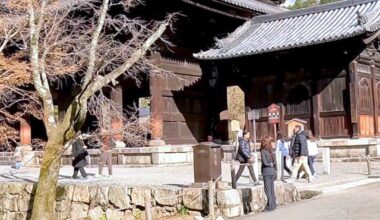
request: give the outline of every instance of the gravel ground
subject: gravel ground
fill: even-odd
[[[93,177],[97,172],[97,167],[87,167],[86,170],[90,177],[86,180],[71,180],[72,171],[72,167],[68,166],[63,166],[60,171],[59,182],[62,183],[87,183],[99,185],[143,185],[154,186],[163,185],[182,186],[191,184],[194,181],[193,176],[193,165],[188,165],[184,166],[158,167],[141,167],[137,168],[120,166],[114,166],[114,175],[108,179],[107,177],[97,178]],[[366,178],[368,171],[366,162],[347,162],[331,163],[331,175],[326,175],[322,173],[322,164],[318,162],[316,164],[317,176],[313,182],[314,183],[307,183],[307,180],[303,179],[295,182],[296,185],[301,186],[307,185],[307,186],[328,184],[343,181],[348,181],[361,178]],[[39,170],[38,168],[23,168],[19,170],[12,169],[8,166],[0,166],[0,182],[21,181],[36,182],[38,178]],[[240,184],[244,185],[249,183],[248,174],[247,169],[239,181]],[[374,172],[380,175],[380,162],[373,162],[372,167]],[[106,167],[103,172],[107,173]]]

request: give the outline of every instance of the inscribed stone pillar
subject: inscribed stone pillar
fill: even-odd
[[[240,124],[240,128],[244,130],[245,124],[245,98],[244,93],[240,88],[239,86],[229,86],[231,87],[227,87],[227,103],[228,111],[230,118],[230,120],[238,120]],[[233,141],[236,137],[234,136],[236,135],[231,132],[231,126],[229,126],[229,139]]]
[[[150,101],[151,115],[151,139],[149,143],[150,146],[161,146],[165,145],[165,143],[163,139],[163,116],[162,112],[163,110],[162,105],[163,107],[162,92],[162,82],[163,78],[156,74],[151,74],[149,78],[150,83],[151,103]]]
[[[117,111],[121,114],[122,114],[123,110],[123,91],[121,85],[117,86],[111,91],[110,96],[111,99],[114,103]],[[122,131],[123,127],[123,123],[122,119],[115,117],[113,117],[111,123],[111,127],[114,134],[113,136],[115,141],[118,142],[122,142],[123,138]]]

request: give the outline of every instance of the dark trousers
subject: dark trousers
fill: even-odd
[[[274,187],[275,175],[270,175],[268,176],[263,176],[264,184],[264,190],[267,197],[267,203],[266,210],[272,210],[276,209],[276,198],[275,191]]]
[[[84,168],[85,167],[79,167],[81,168],[74,167],[74,170],[73,179],[77,179],[78,177],[78,172],[79,170],[83,178],[86,178],[87,176],[87,174]]]
[[[281,180],[284,180],[284,171],[285,169],[290,176],[292,175],[292,171],[291,170],[287,165],[286,160],[286,156],[283,156],[282,159],[281,166],[282,164],[281,171]]]
[[[240,163],[240,166],[238,171],[236,175],[236,183],[241,176],[246,166],[248,166],[248,169],[250,173],[251,177],[254,181],[255,182],[257,182],[257,180],[254,173],[253,166],[252,164],[248,164]]]
[[[308,165],[310,169],[312,175],[316,174],[315,173],[314,164],[315,156],[308,156]]]

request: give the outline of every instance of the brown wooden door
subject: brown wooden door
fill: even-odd
[[[311,94],[309,87],[304,84],[298,84],[292,87],[291,87],[287,94],[286,98],[285,107],[285,115],[284,117],[285,121],[288,121],[295,118],[298,118],[306,121],[307,123],[305,126],[305,130],[310,130],[312,121]],[[288,131],[285,132],[288,133]]]

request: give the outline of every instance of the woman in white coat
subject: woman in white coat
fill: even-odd
[[[318,147],[315,139],[313,136],[311,131],[309,131],[309,136],[307,141],[308,151],[308,165],[310,169],[312,175],[315,176],[316,176],[315,167],[314,168],[314,163],[316,156],[318,153]]]

